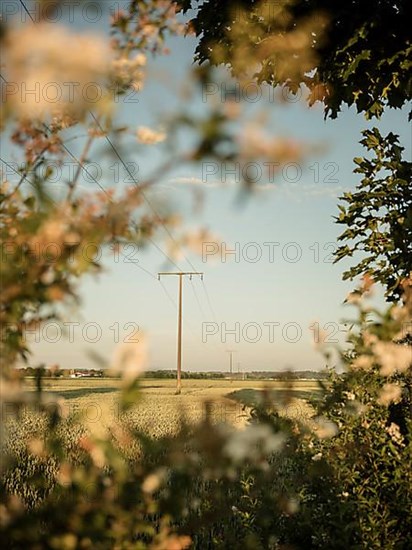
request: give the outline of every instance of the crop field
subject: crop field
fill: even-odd
[[[234,380],[225,379],[211,380],[184,380],[181,395],[175,395],[175,380],[166,379],[142,379],[141,384],[141,396],[128,416],[128,421],[133,422],[134,426],[153,436],[160,436],[173,433],[178,427],[181,419],[193,424],[201,421],[205,413],[205,404],[208,403],[213,422],[226,422],[241,428],[248,419],[248,407],[243,403],[252,404],[258,401],[264,391],[270,391],[275,406],[280,413],[302,419],[309,417],[311,410],[306,401],[320,389],[315,380],[298,380],[291,383],[286,381]],[[113,379],[87,379],[61,379],[44,381],[44,389],[49,398],[58,402],[60,407],[64,407],[66,415],[80,413],[89,427],[95,430],[102,429],[120,418],[118,399],[119,391],[118,381]],[[26,384],[28,392],[33,390],[33,381],[27,380]]]
[[[121,411],[119,403],[120,389],[118,379],[78,379],[44,380],[44,401],[49,404],[57,404],[62,414],[63,419],[59,431],[63,444],[65,456],[75,463],[81,461],[80,441],[87,435],[104,439],[110,431],[125,454],[132,459],[141,453],[137,442],[122,444],[123,427],[129,426],[155,438],[177,434],[184,420],[187,424],[194,425],[204,420],[207,406],[209,418],[213,423],[227,423],[241,430],[248,421],[250,407],[260,399],[264,392],[270,392],[274,406],[280,413],[305,421],[311,416],[311,408],[307,401],[318,389],[317,381],[295,381],[290,388],[290,383],[281,381],[233,380],[224,379],[214,380],[183,380],[181,395],[175,395],[175,380],[142,379],[140,392],[137,402],[125,413]],[[1,449],[9,457],[5,483],[9,491],[19,494],[28,505],[33,505],[41,499],[42,490],[35,487],[29,480],[41,476],[43,488],[52,487],[58,471],[57,461],[51,457],[44,461],[39,443],[47,434],[46,416],[27,405],[18,417],[6,408],[3,412],[3,427],[5,431]],[[25,379],[25,388],[28,398],[35,390],[34,379]]]

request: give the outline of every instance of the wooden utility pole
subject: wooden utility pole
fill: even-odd
[[[158,272],[158,278],[160,281],[161,276],[172,275],[180,276],[179,277],[178,304],[178,327],[177,336],[178,340],[177,347],[177,381],[176,394],[181,394],[181,376],[182,354],[182,317],[183,285],[183,276],[189,276],[191,280],[194,275],[199,275],[203,281],[203,273],[195,272]]]
[[[230,378],[233,379],[233,375],[232,377],[233,371],[233,353],[235,353],[235,350],[227,350],[227,353],[229,353],[229,357],[230,357],[229,361],[230,369],[229,367],[230,373]]]

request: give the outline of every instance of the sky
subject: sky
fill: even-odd
[[[82,305],[78,310],[65,312],[64,323],[70,334],[63,338],[61,325],[50,324],[31,338],[34,352],[29,364],[58,364],[64,368],[94,367],[91,352],[109,359],[116,346],[136,330],[138,339],[145,332],[149,340],[151,369],[172,369],[176,367],[177,300],[178,277],[157,278],[158,271],[195,270],[204,273],[203,282],[197,277],[184,279],[183,302],[183,369],[193,371],[220,371],[229,369],[229,350],[234,350],[234,368],[244,370],[323,369],[325,361],[314,345],[314,326],[325,329],[331,340],[344,341],[346,326],[342,319],[354,316],[354,310],[341,304],[354,284],[340,280],[347,263],[332,264],[331,253],[337,248],[337,237],[342,229],[334,223],[333,216],[337,214],[337,197],[356,186],[359,177],[353,172],[352,157],[364,155],[360,142],[362,129],[377,126],[383,132],[396,131],[410,155],[411,147],[411,129],[407,122],[406,110],[388,110],[380,121],[367,121],[353,109],[344,109],[338,119],[325,121],[321,107],[307,108],[303,101],[291,102],[266,101],[270,133],[323,146],[322,153],[312,155],[298,177],[295,166],[271,183],[262,176],[257,192],[245,198],[229,173],[229,185],[222,186],[220,173],[205,178],[205,170],[213,170],[209,165],[180,166],[162,178],[149,195],[152,205],[177,211],[183,216],[185,230],[206,227],[226,246],[226,253],[207,255],[214,247],[213,242],[199,256],[188,251],[168,263],[170,237],[160,228],[156,242],[162,252],[152,244],[142,251],[132,244],[124,251],[125,257],[105,256],[103,275],[86,277],[79,287]],[[189,37],[169,39],[170,54],[148,62],[149,83],[134,101],[123,101],[118,104],[117,120],[126,122],[133,129],[143,124],[157,128],[166,114],[186,107],[185,100],[177,99],[176,91],[185,86],[197,40]],[[131,136],[121,154],[125,161],[135,163],[139,178],[157,166],[164,153],[160,146],[141,148]],[[101,168],[99,179],[104,187],[110,187],[117,172],[120,189],[126,177],[123,167],[102,155],[108,151],[104,140],[97,143],[91,154]],[[103,34],[107,32],[103,16],[93,25],[77,12],[72,22],[65,17],[64,22],[79,31],[90,30]],[[205,98],[199,93],[190,100],[189,108],[199,114],[205,113],[217,96]],[[1,156],[13,161],[14,151],[3,145]],[[75,154],[80,154],[82,139],[70,145]],[[258,104],[248,104],[251,113],[266,102],[262,99]],[[183,133],[181,143],[190,145],[191,135]],[[94,183],[83,180],[83,187],[92,190]],[[198,204],[199,192],[203,197],[202,206]]]

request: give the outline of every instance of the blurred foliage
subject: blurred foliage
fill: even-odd
[[[256,394],[248,425],[242,429],[212,422],[210,403],[200,424],[182,423],[177,435],[152,437],[126,418],[140,398],[140,377],[146,365],[143,343],[119,349],[117,371],[122,374],[118,420],[107,426],[89,422],[82,413],[68,415],[63,402],[55,403],[43,389],[45,366],[35,368],[35,391],[25,392],[16,364],[30,353],[23,334],[48,319],[58,319],[64,307],[77,302],[77,282],[84,275],[101,271],[103,263],[86,248],[118,247],[127,242],[149,243],[158,227],[176,224],[174,216],[146,212],[143,192],[173,167],[211,157],[221,162],[239,156],[290,159],[298,150],[254,128],[233,130],[233,114],[218,105],[200,118],[187,109],[175,116],[166,131],[138,128],[138,144],[154,145],[166,139],[167,131],[173,130],[167,159],[152,176],[118,194],[106,189],[93,193],[78,193],[79,176],[97,138],[117,144],[128,129],[116,125],[114,106],[106,93],[91,118],[87,97],[58,112],[46,101],[32,108],[17,101],[8,87],[4,130],[23,159],[16,171],[17,182],[4,182],[1,189],[0,229],[2,240],[2,291],[0,307],[2,336],[1,415],[0,542],[4,548],[32,550],[125,549],[178,550],[186,548],[303,549],[385,548],[406,550],[412,546],[411,361],[412,280],[407,272],[410,229],[408,176],[411,166],[400,159],[401,150],[394,135],[383,138],[374,130],[365,133],[364,144],[375,152],[375,160],[359,159],[359,170],[365,177],[357,195],[346,197],[349,207],[342,210],[342,222],[350,226],[343,239],[354,237],[372,256],[355,268],[354,275],[374,270],[373,277],[403,301],[382,312],[362,303],[373,287],[370,274],[348,300],[360,306],[349,337],[350,349],[338,350],[338,362],[346,368],[340,376],[332,369],[329,382],[320,381],[322,391],[313,402],[314,416],[308,420],[280,416],[269,391]],[[334,117],[342,103],[355,104],[370,116],[378,116],[384,104],[399,106],[409,97],[405,3],[337,4],[335,16],[320,2],[278,6],[279,20],[271,19],[276,31],[259,52],[263,73],[253,77],[276,84],[274,61],[280,62],[281,81],[295,87],[288,77],[301,75],[312,88],[325,85],[326,107]],[[41,21],[29,27],[4,28],[5,77],[15,84],[36,78],[47,85],[79,68],[81,83],[94,76],[118,96],[143,84],[145,55],[163,53],[165,36],[184,32],[175,17],[175,4],[164,0],[134,1],[113,17],[110,56],[95,36],[82,42],[68,30],[48,27]],[[82,125],[87,129],[84,147],[63,199],[56,203],[48,187],[51,174],[50,160],[74,159],[65,142],[66,132]],[[227,49],[240,68],[249,66],[256,39],[265,39],[266,23],[253,14],[234,30],[239,43]],[[225,47],[228,5],[209,2],[198,13],[212,33],[219,31]],[[175,136],[182,127],[194,132],[194,149],[177,154]],[[209,70],[194,70],[196,91],[209,80]],[[357,227],[365,214],[362,197],[377,210],[364,226]],[[323,36],[329,20],[333,23],[326,40]],[[237,132],[243,133],[249,141],[239,142]],[[392,20],[396,33],[385,32]],[[378,229],[386,240],[375,242]],[[407,84],[401,89],[395,76]],[[294,14],[301,18],[295,26]]]
[[[339,350],[340,360],[345,367],[344,375],[331,370],[329,380],[321,382],[322,392],[313,398],[314,417],[308,419],[280,417],[270,391],[263,392],[252,410],[248,425],[243,429],[212,422],[210,403],[201,422],[195,425],[182,423],[177,435],[151,437],[123,417],[134,406],[140,395],[139,380],[129,381],[121,396],[122,414],[105,435],[95,426],[85,424],[81,416],[65,418],[62,412],[50,410],[41,389],[40,377],[36,414],[26,410],[24,416],[9,414],[3,477],[1,515],[3,541],[9,541],[9,548],[177,548],[314,549],[374,548],[407,549],[412,543],[411,384],[411,361],[410,332],[412,281],[407,289],[407,307],[392,306],[384,313],[361,304],[349,335],[352,348]]]

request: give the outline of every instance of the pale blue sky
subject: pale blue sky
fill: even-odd
[[[203,311],[202,315],[190,281],[184,281],[184,339],[183,368],[189,370],[226,370],[228,365],[227,349],[236,349],[235,364],[246,370],[315,369],[323,367],[323,359],[312,347],[313,334],[307,328],[312,322],[329,323],[328,332],[344,328],[338,321],[351,313],[340,305],[353,284],[340,281],[344,264],[334,265],[327,261],[341,229],[331,219],[337,212],[337,196],[356,185],[357,177],[353,172],[352,157],[364,155],[359,142],[361,129],[377,125],[383,132],[394,131],[401,135],[403,144],[410,152],[412,139],[406,111],[388,111],[380,122],[367,122],[352,109],[344,111],[337,120],[324,120],[320,107],[309,110],[301,103],[287,104],[272,103],[270,107],[270,127],[276,135],[284,135],[328,146],[322,156],[310,160],[319,163],[321,181],[314,181],[314,170],[304,169],[302,177],[295,185],[278,179],[276,189],[259,192],[239,204],[239,190],[235,187],[201,186],[205,199],[202,211],[193,211],[193,191],[199,187],[174,183],[173,177],[202,179],[202,166],[182,167],[163,181],[151,200],[160,200],[183,214],[187,228],[206,226],[231,247],[237,242],[241,252],[236,261],[202,261],[202,257],[186,253],[194,266],[205,273],[205,283],[216,318],[210,310],[201,281],[194,278],[193,284]],[[114,323],[118,323],[121,338],[130,331],[125,329],[126,323],[135,323],[149,335],[152,368],[176,368],[176,310],[158,281],[121,257],[118,261],[106,260],[107,271],[97,279],[90,277],[80,285],[83,307],[76,313],[67,314],[67,322],[80,322],[74,329],[74,341],[42,342],[36,345],[32,362],[58,363],[67,368],[93,366],[86,353],[92,350],[109,357],[114,347]],[[181,86],[192,61],[196,41],[192,38],[170,40],[171,55],[148,63],[153,82],[140,93],[138,103],[119,104],[118,117],[134,128],[141,124],[153,125],[166,112],[172,112],[176,106],[175,89]],[[152,245],[144,251],[128,250],[144,269],[156,276],[158,270],[175,270]],[[155,148],[139,149],[131,137],[124,159],[138,163],[140,175],[155,165],[161,157]],[[231,335],[222,343],[222,322],[231,330],[239,322],[241,334],[247,323],[256,323],[262,332],[262,338],[256,343],[247,342],[257,334],[252,328],[237,343]],[[242,255],[248,243],[256,243],[263,255],[255,264]],[[82,336],[84,324],[99,323],[103,335],[95,345],[87,341],[94,338],[94,329]],[[217,334],[202,343],[202,322],[216,323]],[[177,277],[167,277],[163,283],[175,301],[177,293]],[[337,183],[322,182],[333,166],[338,166]],[[113,174],[103,162],[102,184],[108,187]],[[93,151],[99,161],[105,143],[100,141]],[[274,248],[274,261],[270,262],[268,242],[281,243]],[[207,108],[198,96],[192,106],[200,111]],[[175,261],[183,271],[191,268],[184,259]],[[292,324],[302,329],[300,340],[293,343],[296,333]],[[286,253],[292,260],[297,249],[302,256],[297,262],[287,261]],[[272,343],[269,337],[268,323],[275,323]],[[71,149],[78,155],[80,143],[73,142]],[[159,239],[159,246],[166,251],[167,244]],[[159,237],[167,238],[165,232],[159,231]],[[49,340],[55,337],[50,328]],[[253,254],[253,245],[246,250]]]

